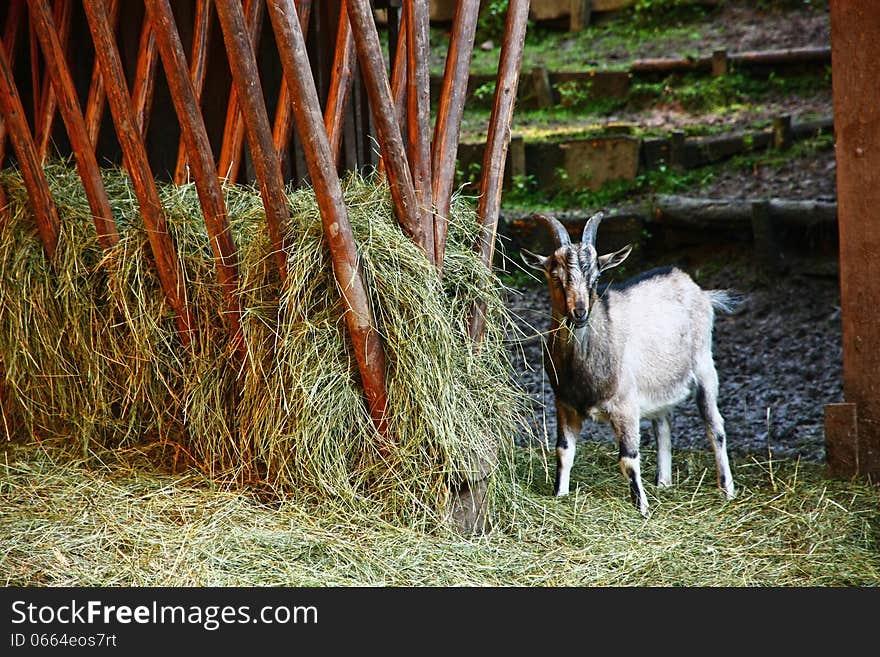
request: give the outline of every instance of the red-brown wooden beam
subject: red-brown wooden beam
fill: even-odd
[[[218,163],[218,171],[220,176],[234,183],[237,179],[241,163],[245,128],[241,114],[238,88],[233,84],[230,90],[227,112],[221,147],[221,151]],[[252,50],[256,49],[260,35],[263,19],[263,0],[245,0],[244,12],[246,16],[247,33]],[[232,53],[227,53],[232,67]]]
[[[194,324],[186,299],[185,276],[170,236],[148,160],[146,151],[131,103],[131,97],[122,67],[119,54],[103,0],[82,0],[85,10],[97,58],[99,59],[108,101],[119,141],[123,151],[130,179],[137,197],[155,262],[156,271],[162,288],[174,312],[181,342],[186,346],[190,346]]]
[[[280,157],[284,160],[284,155],[289,147],[292,136],[294,122],[287,81],[283,81],[280,89],[273,128],[273,140]],[[296,0],[295,4],[299,19],[300,27],[303,34],[307,34],[312,6],[312,0]],[[342,6],[341,11],[344,11],[344,0],[342,0]]]
[[[442,86],[438,101],[438,108],[432,146],[432,170],[433,200],[435,207],[435,256],[438,267],[442,269],[458,151],[461,120],[466,99],[470,65],[480,5],[480,0],[459,0],[456,6]]]
[[[119,240],[109,201],[81,111],[75,87],[67,63],[59,29],[55,26],[47,0],[27,0],[36,33],[39,39],[47,65],[47,72],[55,91],[54,96],[57,100],[61,115],[68,133],[80,176],[87,198],[100,244],[104,248],[110,248]]]
[[[403,231],[421,248],[425,250],[425,237],[401,131],[396,119],[396,114],[382,52],[369,0],[347,0],[347,6],[360,65],[383,159],[397,219]]]
[[[16,46],[22,17],[24,13],[24,0],[12,0],[9,7],[4,28],[2,46],[5,52],[10,70],[14,69]],[[6,149],[6,129],[4,119],[0,115],[0,167],[5,157]]]
[[[430,86],[429,65],[430,57],[428,0],[407,0],[408,11],[407,34],[408,58],[407,77],[408,141],[408,156],[418,208],[423,238],[422,245],[430,262],[435,263],[433,207],[432,195],[430,109]]]
[[[308,60],[304,38],[295,17],[295,9],[292,0],[268,0],[269,12],[277,40],[299,134],[310,136],[303,143],[304,153],[318,202],[325,234],[330,250],[334,273],[347,310],[345,318],[352,341],[371,417],[380,435],[387,438],[387,431],[384,353],[380,339],[375,329],[369,298],[359,269],[357,249],[352,232],[339,180],[324,127],[317,93]]]
[[[493,261],[504,171],[510,135],[510,129],[516,96],[529,9],[529,0],[510,0],[506,20],[493,105],[482,167],[481,192],[478,210],[481,232],[476,248],[484,263],[491,267]],[[477,342],[481,339],[485,323],[483,307],[478,302],[471,317],[470,337]]]
[[[212,0],[197,0],[195,12],[193,38],[190,60],[190,76],[197,103],[200,103],[202,93],[207,73],[207,61],[210,32],[210,24],[212,13]],[[174,177],[175,184],[181,184],[188,180],[186,146],[185,139],[181,136]]]
[[[407,96],[406,92],[407,72],[407,27],[408,19],[407,4],[403,4],[400,13],[399,37],[397,43],[397,47],[392,64],[391,85],[393,104],[398,127],[402,135],[406,136],[407,116]],[[384,158],[380,158],[378,169],[381,176],[385,174],[385,165]]]
[[[155,36],[149,21],[145,15],[142,27],[138,55],[132,92],[132,103],[134,108],[136,123],[142,136],[146,135],[149,125],[149,119],[155,87],[155,73],[158,55]]]
[[[39,122],[41,115],[40,109],[42,97],[41,96],[42,86],[41,82],[40,69],[39,47],[34,28],[33,21],[29,18],[28,24],[29,40],[30,66],[33,102],[33,134],[39,134],[41,128]]]
[[[347,7],[347,0],[342,0],[338,25],[336,45],[328,97],[324,115],[324,122],[329,141],[331,153],[334,163],[338,164],[342,138],[344,117],[353,80],[354,64],[354,41],[348,16]]]
[[[58,105],[54,86],[48,71],[43,83],[42,99],[40,108],[41,118],[36,123],[41,127],[36,137],[36,143],[38,156],[41,162],[45,162],[49,149],[57,106]],[[56,0],[54,7],[53,17],[54,23],[57,27],[57,33],[62,49],[62,53],[66,52],[70,29],[72,10],[72,2],[68,0]],[[38,40],[42,41],[36,25],[34,27]],[[41,45],[45,56],[45,46]],[[51,66],[47,59],[47,69]]]
[[[86,127],[91,143],[96,146],[103,118],[106,100],[99,60],[96,58],[93,64],[93,68],[86,107],[85,117]],[[119,12],[119,0],[109,0],[107,6],[108,13],[110,18],[111,32],[115,33]]]
[[[289,210],[278,153],[275,149],[252,42],[249,36],[244,13],[237,1],[217,3],[216,8],[220,21],[242,117],[245,126],[252,155],[256,175],[260,189],[275,254],[282,279],[286,278],[287,265],[284,239]]]
[[[168,0],[146,0],[147,11],[153,28],[167,80],[181,129],[216,263],[217,276],[222,290],[226,306],[226,316],[234,352],[243,358],[245,348],[241,327],[241,305],[237,292],[238,256],[229,222],[223,194],[216,174],[211,147],[172,10]]]
[[[0,112],[3,116],[13,146],[32,207],[39,236],[50,259],[54,259],[58,240],[59,220],[56,207],[41,166],[22,105],[4,49],[0,49]]]
[[[826,444],[829,474],[850,476],[857,474],[880,480],[880,337],[880,322],[877,311],[880,306],[880,224],[877,208],[880,203],[880,28],[876,3],[869,0],[830,3],[833,96],[837,182],[844,396],[847,403],[826,409]]]

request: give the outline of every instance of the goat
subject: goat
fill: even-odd
[[[632,245],[598,257],[594,241],[604,214],[595,214],[586,222],[580,244],[572,244],[566,229],[553,217],[534,215],[553,235],[557,249],[547,257],[522,250],[525,263],[546,273],[553,310],[548,340],[544,342],[545,360],[557,408],[557,466],[555,496],[568,495],[577,438],[586,417],[610,423],[618,439],[620,468],[628,480],[633,504],[646,517],[649,507],[640,475],[640,418],[650,419],[657,444],[657,486],[667,487],[672,485],[670,411],[696,391],[697,405],[715,454],[718,485],[730,500],[734,495],[734,484],[728,460],[724,422],[717,405],[719,382],[712,354],[712,334],[715,310],[732,313],[736,302],[728,291],[702,289],[684,272],[674,267],[660,268],[643,273],[619,285],[609,285],[601,294],[597,283],[602,273],[621,264],[630,254]]]

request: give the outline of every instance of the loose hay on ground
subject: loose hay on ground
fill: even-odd
[[[201,476],[161,476],[134,454],[108,455],[113,461],[59,459],[54,447],[8,446],[0,473],[0,572],[6,585],[112,585],[543,586],[875,586],[880,584],[880,496],[877,489],[863,484],[826,480],[816,464],[749,462],[733,466],[741,488],[737,499],[726,503],[712,484],[713,461],[710,454],[690,453],[679,459],[676,489],[658,491],[649,485],[654,513],[648,521],[635,514],[622,494],[625,484],[614,467],[615,451],[598,443],[583,444],[573,472],[581,487],[568,500],[549,497],[551,483],[537,451],[517,450],[517,477],[523,483],[515,522],[479,537],[465,538],[449,532],[429,533],[390,524],[368,514],[291,502],[267,505],[250,493],[212,490],[212,483]]]

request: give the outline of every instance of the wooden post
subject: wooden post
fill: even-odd
[[[408,55],[407,78],[408,138],[408,157],[422,230],[422,246],[430,262],[435,263],[434,237],[435,233],[431,181],[431,134],[428,129],[430,122],[430,79],[429,72],[430,46],[428,37],[429,19],[427,0],[407,0],[409,19],[407,26]]]
[[[207,72],[207,61],[210,32],[210,24],[212,12],[212,0],[197,0],[195,12],[192,49],[190,59],[190,77],[195,95],[196,103],[200,102],[201,97]],[[181,185],[189,178],[186,152],[187,148],[183,136],[181,135],[174,177],[175,184]]]
[[[417,245],[424,249],[425,238],[408,162],[399,126],[395,118],[396,114],[381,48],[369,0],[346,0],[359,61],[365,84],[389,183],[397,219],[403,230]]]
[[[501,193],[512,118],[516,95],[529,9],[529,0],[510,0],[506,21],[504,39],[501,52],[493,107],[482,167],[481,191],[478,212],[482,232],[475,247],[484,263],[491,267],[493,260],[498,217],[500,211]],[[470,327],[470,336],[476,343],[480,340],[485,324],[484,311],[481,303],[477,303],[471,316]]]
[[[461,120],[466,99],[470,65],[480,4],[478,0],[461,0],[456,6],[441,92],[439,98],[432,148],[433,197],[436,213],[434,228],[435,263],[442,272],[450,207],[459,142]]]
[[[0,48],[0,112],[5,118],[5,124],[14,148],[22,175],[33,209],[35,220],[40,238],[50,259],[54,259],[57,247],[59,220],[56,207],[40,164],[22,105],[4,49]]]
[[[838,474],[869,476],[876,482],[880,476],[880,388],[877,384],[877,375],[880,370],[880,322],[877,317],[880,297],[880,217],[877,213],[880,202],[880,51],[880,31],[876,3],[870,0],[830,2],[832,58],[832,77],[837,173],[844,392],[845,402],[855,405],[849,422],[832,422],[838,415],[833,408],[827,411],[831,421],[826,423],[826,440],[829,470]],[[856,459],[842,459],[839,455],[856,452]]]
[[[103,119],[106,96],[102,78],[99,60],[95,57],[86,108],[85,119],[87,131],[92,145],[96,147]],[[109,16],[111,33],[115,33],[119,12],[119,0],[109,0],[107,7]]]
[[[158,56],[155,36],[150,22],[145,15],[140,39],[139,50],[132,93],[132,102],[135,114],[135,120],[142,137],[146,136],[149,123],[149,119],[155,85],[155,70]]]
[[[58,103],[51,75],[47,75],[43,81],[42,101],[40,109],[42,118],[37,121],[40,129],[36,137],[36,142],[38,157],[42,163],[47,159]],[[61,48],[62,60],[66,59],[65,53],[69,37],[72,9],[72,3],[68,0],[56,0],[54,10],[48,15],[53,18],[53,22],[57,27],[57,35]],[[47,73],[53,64],[49,63],[38,27],[35,23],[34,28],[47,62]]]
[[[786,150],[791,147],[793,139],[792,136],[792,123],[790,115],[785,115],[774,118],[773,122],[774,144],[775,148],[779,150]]]
[[[241,328],[241,306],[237,292],[238,256],[228,218],[223,194],[215,171],[212,151],[173,14],[168,0],[146,0],[146,7],[156,38],[166,76],[186,147],[216,264],[217,274],[226,305],[226,317],[234,351],[241,360],[244,356],[245,346]]]
[[[316,88],[311,74],[303,35],[295,18],[296,12],[292,0],[268,0],[269,13],[279,47],[298,131],[312,138],[303,142],[304,152],[319,206],[325,235],[330,250],[334,273],[346,307],[345,319],[351,338],[370,414],[380,436],[388,440],[384,353],[380,339],[375,329],[370,301],[359,270],[358,255],[329,142],[325,132]],[[390,441],[383,449],[391,449]]]
[[[180,340],[187,348],[191,343],[194,324],[186,299],[185,276],[169,233],[139,128],[136,121],[126,80],[103,0],[82,0],[95,48],[96,56],[100,61],[103,79],[111,112],[135,193],[138,200],[155,263],[157,274],[162,288],[175,313]]]
[[[8,65],[10,70],[14,69],[16,46],[21,20],[24,13],[24,0],[12,0],[8,10],[3,35],[2,47],[7,58]],[[0,167],[5,159],[6,137],[7,132],[4,119],[0,115]]]
[[[230,89],[227,113],[218,165],[219,175],[231,182],[236,182],[241,163],[243,142],[245,130],[239,105],[239,93],[237,85],[233,82]],[[244,12],[246,16],[247,33],[252,52],[256,48],[262,24],[264,0],[245,0]],[[227,54],[231,68],[235,55],[227,50]],[[240,40],[244,35],[238,35]]]
[[[578,32],[585,28],[590,23],[592,7],[592,0],[571,0],[570,9],[569,32]]]
[[[79,105],[75,87],[68,68],[60,35],[60,29],[56,29],[47,0],[28,0],[31,17],[47,63],[47,72],[55,91],[53,95],[57,100],[71,143],[82,183],[86,194],[100,244],[105,248],[111,247],[119,240],[107,194]]]
[[[342,0],[339,19],[335,52],[329,92],[324,115],[324,121],[333,160],[338,166],[343,129],[343,122],[348,99],[352,84],[354,69],[354,41],[348,16],[346,0]]]
[[[269,230],[282,279],[286,278],[287,268],[287,251],[284,238],[289,211],[278,154],[275,149],[252,42],[248,34],[248,28],[242,8],[237,1],[217,3],[216,8],[220,21],[242,118],[244,123],[267,218]],[[253,1],[262,6],[262,0]]]
[[[753,238],[754,255],[759,266],[766,274],[777,274],[783,272],[783,265],[776,233],[771,215],[771,206],[769,201],[761,200],[751,203],[751,223]]]
[[[713,77],[720,77],[726,75],[728,71],[728,55],[726,50],[717,50],[712,52],[711,65],[711,73]]]
[[[408,58],[408,45],[407,41],[408,25],[408,4],[404,4],[400,12],[399,38],[395,52],[391,78],[392,96],[399,128],[404,138],[406,137],[407,113],[407,100],[406,89]]]
[[[293,130],[293,120],[291,103],[288,86],[284,80],[282,80],[275,117],[273,132],[273,141],[281,159],[285,160],[285,155],[290,144]],[[296,0],[296,7],[299,17],[301,32],[306,35],[312,7],[312,0]]]

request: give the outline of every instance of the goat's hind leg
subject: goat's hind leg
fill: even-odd
[[[569,493],[570,481],[570,474],[576,451],[577,440],[583,424],[584,418],[567,406],[557,403],[557,442],[556,446],[557,458],[557,470],[555,486],[555,496],[564,496]]]
[[[720,413],[717,405],[718,391],[718,376],[711,359],[698,375],[696,398],[699,411],[705,425],[706,431],[715,455],[718,487],[724,491],[728,499],[732,499],[734,495],[734,481],[730,470],[726,442],[726,433],[723,418]]]
[[[611,423],[616,433],[619,447],[619,459],[621,470],[629,483],[631,499],[634,505],[644,517],[648,516],[648,503],[641,477],[639,448],[640,444],[639,418],[637,414],[633,416],[617,417],[612,416]]]
[[[668,413],[652,420],[652,428],[657,444],[657,476],[656,483],[659,488],[666,488],[672,485],[671,429],[670,416]]]

